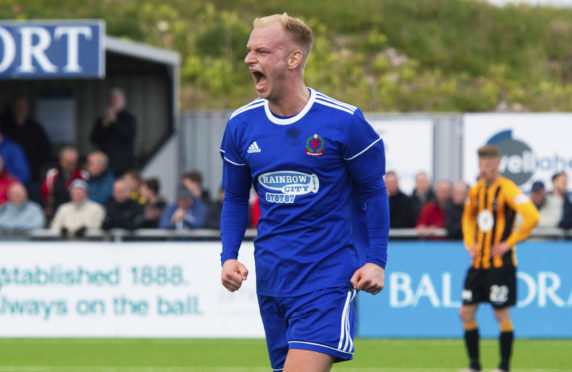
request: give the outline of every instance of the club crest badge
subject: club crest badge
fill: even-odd
[[[485,209],[478,214],[477,218],[477,222],[478,226],[481,230],[481,231],[485,233],[491,230],[494,225],[494,218],[493,214],[489,211]]]
[[[316,134],[314,134],[314,135],[308,138],[306,142],[306,147],[305,151],[307,155],[312,156],[320,156],[324,154],[325,153],[324,146],[324,142],[322,138]]]

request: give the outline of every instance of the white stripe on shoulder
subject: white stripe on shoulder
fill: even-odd
[[[231,119],[236,116],[246,111],[259,107],[263,106],[265,100],[261,98],[259,98],[254,101],[246,105],[239,108],[232,113],[229,119]]]
[[[357,110],[357,107],[347,103],[339,101],[335,99],[323,94],[318,92],[317,94],[317,98],[324,99],[322,100],[328,101],[335,104],[346,108],[353,111]]]
[[[239,166],[244,166],[247,164],[241,163],[237,163],[231,160],[225,156],[222,158],[228,162],[234,165]]]
[[[381,137],[379,137],[379,138],[371,143],[371,144],[361,151],[353,156],[349,158],[345,158],[343,159],[347,161],[352,160],[359,156],[365,152],[370,148],[376,143],[380,141],[381,139]]]
[[[351,115],[355,114],[354,113],[354,111],[352,111],[346,108],[337,105],[328,101],[323,100],[320,98],[316,98],[315,103],[334,108],[348,113]]]
[[[219,150],[219,151],[224,154],[225,154],[225,149],[224,151],[221,147]]]

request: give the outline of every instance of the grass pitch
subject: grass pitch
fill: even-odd
[[[0,339],[0,372],[203,372],[255,372],[270,371],[264,340],[256,339],[25,339]],[[409,339],[357,339],[354,361],[336,364],[333,371],[376,372],[451,372],[460,370],[466,366],[467,361],[462,340],[450,339],[413,340]],[[572,340],[519,340],[515,341],[512,372],[551,372],[572,371]],[[485,371],[494,369],[498,362],[498,345],[496,340],[481,340],[482,363]]]

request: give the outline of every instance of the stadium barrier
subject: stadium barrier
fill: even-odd
[[[0,245],[0,337],[264,337],[257,302],[252,241],[243,243],[239,258],[250,270],[248,279],[238,293],[229,293],[220,284],[220,241],[102,242],[43,242],[15,241]],[[358,297],[358,337],[461,337],[462,329],[458,316],[462,281],[470,260],[461,242],[411,241],[392,241],[390,245],[385,290],[377,296],[361,293]],[[520,337],[543,338],[572,338],[572,273],[568,268],[572,258],[572,245],[565,241],[530,241],[519,245],[518,306],[513,313],[516,335]],[[477,315],[483,337],[497,337],[498,331],[489,306],[484,306]]]
[[[0,246],[0,337],[263,337],[264,333],[258,312],[253,259],[253,246],[252,242],[243,244],[240,258],[251,269],[251,275],[239,292],[232,294],[220,285],[220,242],[121,242],[14,242]]]
[[[78,240],[103,241],[152,241],[195,240],[200,241],[220,239],[220,231],[212,229],[176,230],[152,229],[139,229],[132,231],[121,229],[113,229],[106,231],[99,229],[88,229],[84,237]],[[0,240],[21,240],[46,241],[63,240],[58,231],[49,229],[39,229],[27,232],[19,231],[0,231]],[[532,234],[532,239],[538,239],[561,240],[572,239],[572,229],[566,230],[558,228],[536,228]],[[401,229],[391,229],[389,233],[390,239],[401,240],[412,240],[425,239],[425,237],[420,237],[415,228],[405,228]],[[430,238],[446,238],[447,234],[445,229],[435,229]],[[257,233],[256,229],[246,229],[245,236],[245,240],[255,240]]]

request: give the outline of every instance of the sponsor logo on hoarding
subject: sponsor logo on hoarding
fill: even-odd
[[[503,176],[511,180],[520,186],[530,181],[536,171],[539,170],[547,172],[551,174],[572,169],[572,158],[566,158],[556,153],[551,156],[538,156],[530,144],[514,137],[512,130],[504,130],[493,135],[486,143],[494,145],[499,147],[501,153],[500,172]]]

